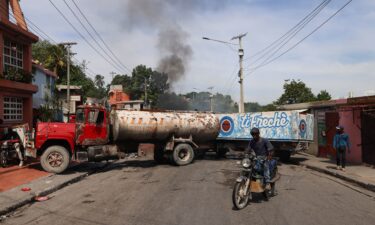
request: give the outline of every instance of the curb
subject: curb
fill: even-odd
[[[86,177],[98,171],[99,170],[103,169],[109,165],[111,163],[107,163],[103,165],[96,168],[94,168],[90,171],[84,173],[76,177],[74,177],[54,186],[50,188],[44,190],[40,192],[34,196],[27,197],[24,199],[18,201],[11,205],[7,206],[3,209],[0,209],[0,216],[4,216],[19,208],[35,201],[34,198],[37,196],[45,196],[55,192],[71,184],[77,183],[78,182],[82,180]],[[2,218],[0,218],[0,223],[1,221]],[[56,176],[58,175],[54,175],[52,176]],[[75,166],[71,167],[74,168]]]
[[[336,177],[351,183],[355,184],[364,188],[371,191],[375,192],[375,185],[370,183],[363,182],[356,179],[351,178],[332,171],[320,168],[316,166],[309,165],[304,163],[299,163],[299,165],[304,166],[307,168],[323,173]]]

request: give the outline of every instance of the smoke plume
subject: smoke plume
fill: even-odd
[[[168,75],[169,83],[176,82],[184,76],[187,70],[193,54],[193,51],[187,40],[190,35],[180,27],[175,18],[181,12],[186,12],[190,10],[196,2],[172,0],[127,0],[127,22],[133,28],[138,27],[155,28],[158,32],[158,43],[156,47],[158,48],[160,56],[158,63],[157,70]]]

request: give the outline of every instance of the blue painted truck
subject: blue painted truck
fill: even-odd
[[[248,113],[218,114],[220,122],[220,132],[217,138],[218,148],[225,152],[229,149],[242,150],[246,148],[248,143],[251,139],[250,130],[254,127],[260,128],[261,137],[269,139],[275,148],[276,154],[287,160],[290,156],[290,155],[307,148],[309,142],[313,142],[314,128],[314,119],[312,114],[301,113],[301,111],[276,111],[274,112],[258,112]]]

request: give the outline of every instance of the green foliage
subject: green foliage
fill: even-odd
[[[283,85],[284,91],[284,92],[276,102],[277,105],[289,104],[300,103],[314,101],[315,97],[311,90],[311,88],[308,88],[305,83],[299,80],[297,80],[297,81],[293,79],[293,80],[289,82],[285,82],[284,87]]]
[[[321,90],[318,94],[316,98],[317,101],[331,100],[331,95],[325,90]]]
[[[57,117],[60,112],[62,112],[62,102],[57,98],[57,94],[52,97],[48,96],[50,95],[45,95],[44,99],[46,103],[45,104],[40,106],[38,110],[38,120],[42,121],[40,122],[45,122],[58,121],[59,119]]]
[[[8,68],[2,73],[4,74],[0,74],[0,79],[4,79],[18,82],[27,83],[31,83],[33,79],[33,74],[25,71],[25,70],[11,67],[9,68]]]
[[[133,69],[131,76],[125,75],[117,75],[112,79],[111,85],[121,84],[125,92],[130,95],[131,99],[141,99],[146,101],[153,106],[158,105],[159,96],[167,93],[169,88],[168,79],[168,75],[155,71],[150,68],[143,65],[139,65]],[[177,96],[169,95],[171,96],[165,95],[169,98],[175,98]],[[147,93],[147,99],[145,98]]]
[[[257,102],[246,102],[248,103],[244,103],[245,108],[245,112],[258,112],[262,111],[262,106]]]
[[[57,74],[59,78],[55,84],[67,84],[67,51],[64,46],[60,45],[54,45],[47,41],[41,41],[36,43],[32,47],[32,53],[33,59],[39,61],[46,68],[53,71]],[[71,68],[70,73],[70,84],[75,85],[82,86],[82,90],[83,98],[89,97],[102,98],[106,96],[106,92],[104,88],[104,77],[100,75],[96,75],[101,77],[100,83],[100,87],[95,84],[99,84],[97,80],[94,81],[85,74],[84,65],[82,64],[76,64],[72,61],[70,68]]]

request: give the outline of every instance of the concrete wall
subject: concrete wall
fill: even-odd
[[[362,151],[361,142],[362,144],[361,137],[361,112],[360,110],[356,110],[349,108],[346,109],[339,109],[339,113],[340,119],[339,121],[340,125],[344,127],[344,130],[349,136],[351,144],[351,153],[347,155],[347,158],[348,162],[355,163],[362,163]]]

